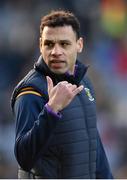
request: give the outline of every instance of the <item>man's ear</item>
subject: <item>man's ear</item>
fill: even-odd
[[[40,51],[41,53],[42,45],[42,38],[40,36],[39,43]]]
[[[77,41],[77,52],[80,53],[82,52],[83,48],[83,38],[80,37]]]

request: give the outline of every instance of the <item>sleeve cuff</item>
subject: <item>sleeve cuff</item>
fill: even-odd
[[[61,118],[62,116],[62,115],[59,111],[58,113],[54,112],[48,104],[46,104],[45,107],[48,112],[54,116],[58,117],[56,118]]]

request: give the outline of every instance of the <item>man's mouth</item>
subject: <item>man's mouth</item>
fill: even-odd
[[[63,68],[61,67],[65,66],[66,62],[62,60],[52,60],[50,63],[50,64],[52,67],[53,68],[58,69],[59,68]]]

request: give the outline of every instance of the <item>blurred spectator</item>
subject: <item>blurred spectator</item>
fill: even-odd
[[[102,0],[101,3],[101,9],[102,13],[101,16],[102,22],[102,26],[105,32],[110,36],[115,38],[118,37],[122,37],[123,35],[126,31],[126,4],[125,0]]]
[[[123,38],[122,37],[118,43],[118,51],[116,53],[116,58],[115,56],[116,60],[116,74],[117,72],[119,77],[120,76],[122,78],[127,80],[127,33]]]

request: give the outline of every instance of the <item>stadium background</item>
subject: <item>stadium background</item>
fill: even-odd
[[[98,126],[110,164],[112,170],[115,178],[127,178],[127,100],[127,0],[53,0],[4,0],[0,2],[0,178],[17,178],[17,164],[13,154],[14,138],[14,128],[15,124],[10,107],[10,97],[13,89],[16,84],[27,72],[33,66],[33,62],[39,57],[39,28],[41,16],[43,16],[51,10],[60,8],[74,12],[80,20],[81,24],[82,35],[84,38],[85,49],[80,58],[83,63],[90,64],[90,67],[88,73],[91,78],[95,88],[97,99],[97,106]]]

